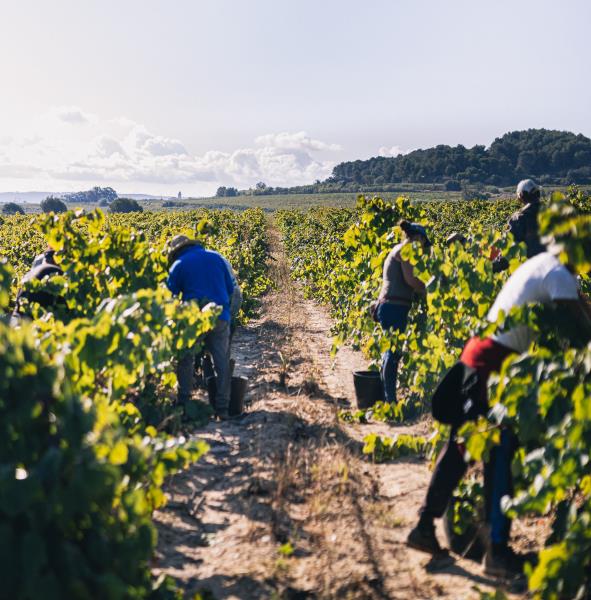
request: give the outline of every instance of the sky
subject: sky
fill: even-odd
[[[110,185],[120,193],[197,196],[213,194],[219,185],[247,188],[262,180],[269,185],[292,186],[327,178],[337,162],[402,153],[439,144],[487,145],[507,131],[537,127],[574,131],[591,137],[591,62],[588,44],[591,12],[588,0],[237,0],[0,0],[0,192],[38,190],[58,192]]]

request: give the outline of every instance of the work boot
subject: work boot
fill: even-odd
[[[406,542],[409,547],[438,557],[449,556],[448,550],[441,547],[435,534],[435,527],[432,520],[421,518],[416,526],[412,529],[407,538]]]
[[[484,570],[485,574],[493,577],[509,580],[518,578],[523,576],[523,571],[525,563],[526,557],[517,553],[506,544],[495,544],[493,543],[486,552],[484,559]]]

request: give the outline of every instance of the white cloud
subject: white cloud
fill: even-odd
[[[122,156],[127,156],[123,148],[119,142],[115,139],[106,135],[102,135],[95,140],[96,152],[98,156],[109,157],[115,154],[119,154]]]
[[[84,112],[79,108],[75,106],[63,106],[61,107],[57,107],[54,111],[55,116],[61,121],[67,123],[75,125],[80,124],[85,124],[90,122],[93,120],[93,116]]]
[[[390,147],[383,146],[379,148],[378,152],[378,156],[393,157],[410,153],[413,149],[404,149],[399,146],[395,145]]]
[[[121,184],[143,190],[151,184],[172,185],[207,183],[207,190],[214,185],[229,185],[246,188],[261,180],[272,186],[289,186],[307,183],[328,177],[335,163],[326,156],[339,149],[338,145],[314,139],[305,132],[266,134],[256,138],[252,147],[245,147],[228,152],[212,150],[199,155],[190,154],[182,141],[153,133],[143,125],[125,117],[104,120],[88,115],[75,107],[61,108],[52,111],[60,120],[69,124],[88,123],[86,128],[55,128],[55,121],[40,121],[36,130],[23,133],[23,138],[9,140],[3,151],[0,174],[7,179],[26,178],[27,172],[46,182],[53,181],[57,190],[59,182],[70,184],[65,187],[108,183],[116,187]]]
[[[150,154],[156,156],[182,155],[186,155],[187,151],[183,145],[179,140],[171,139],[159,136],[147,138],[143,146],[143,149]]]
[[[255,143],[260,146],[267,147],[272,147],[289,150],[295,150],[299,149],[311,151],[337,151],[342,148],[337,144],[328,144],[321,141],[310,138],[304,130],[296,133],[285,132],[274,134],[268,134],[260,136],[255,139]]]

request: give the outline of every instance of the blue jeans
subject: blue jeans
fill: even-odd
[[[511,520],[501,511],[501,498],[506,495],[513,496],[511,465],[514,453],[517,446],[517,441],[514,434],[509,429],[502,429],[500,439],[500,444],[491,449],[489,462],[485,466],[484,476],[485,480],[485,494],[488,506],[486,508],[487,516],[491,529],[491,540],[493,544],[506,544],[509,540]]]
[[[396,395],[398,366],[401,356],[400,350],[388,350],[382,354],[381,377],[384,390],[384,394],[386,402],[393,403],[397,402],[397,393]],[[385,330],[399,331],[402,332],[406,329],[410,307],[402,304],[397,304],[383,303],[378,306],[377,316],[381,326]]]

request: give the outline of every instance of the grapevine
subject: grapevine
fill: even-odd
[[[253,314],[257,297],[270,285],[265,270],[266,247],[264,214],[256,210],[240,213],[200,211],[180,214],[107,216],[98,211],[6,218],[0,226],[0,308],[6,315],[12,308],[18,282],[36,254],[51,244],[63,273],[42,284],[66,302],[49,312],[34,303],[23,307],[35,318],[10,326],[7,315],[0,323],[0,466],[0,532],[3,539],[0,568],[5,594],[12,599],[47,598],[179,598],[174,583],[168,578],[153,579],[150,570],[156,539],[151,513],[165,504],[164,479],[200,458],[208,449],[204,442],[187,438],[159,424],[174,414],[174,359],[189,347],[198,350],[204,335],[213,328],[220,307],[203,308],[174,299],[164,284],[167,272],[167,240],[184,230],[210,246],[224,251],[234,265],[246,299],[242,319]],[[33,281],[26,285],[33,288],[42,285]]]
[[[507,277],[525,260],[524,247],[515,243],[503,224],[515,206],[512,202],[461,204],[412,204],[401,197],[394,203],[360,197],[357,210],[328,215],[318,210],[301,215],[289,210],[278,217],[292,260],[292,274],[302,281],[308,293],[329,305],[334,321],[335,349],[346,342],[364,350],[370,361],[378,362],[381,353],[392,346],[404,346],[401,386],[406,394],[398,406],[379,404],[368,412],[341,412],[342,419],[362,423],[368,419],[400,420],[425,409],[440,375],[458,359],[463,343],[473,335],[488,335],[501,327],[524,322],[539,332],[538,340],[526,354],[507,359],[490,396],[492,409],[487,418],[465,426],[462,433],[470,457],[479,461],[498,440],[498,425],[511,426],[522,444],[513,462],[516,490],[514,498],[504,498],[504,508],[512,518],[534,513],[550,518],[553,527],[539,554],[537,563],[525,567],[530,589],[536,599],[578,598],[589,592],[591,569],[591,462],[588,455],[591,444],[591,350],[572,335],[565,337],[569,325],[553,307],[525,307],[501,318],[499,323],[486,325],[485,316]],[[407,333],[390,335],[372,321],[368,305],[377,298],[383,261],[400,236],[396,223],[402,218],[423,223],[436,243],[428,252],[418,245],[407,246],[403,252],[427,287],[427,298],[413,307]],[[588,290],[591,264],[591,217],[588,212],[589,197],[574,188],[565,196],[555,193],[541,213],[541,232],[581,274],[581,289]],[[364,451],[383,461],[404,452],[416,452],[415,440],[398,440],[369,435]],[[505,273],[492,273],[492,250],[502,252],[510,266]],[[465,245],[441,243],[451,230],[461,232],[468,238]],[[319,237],[313,242],[306,233],[310,219]]]

